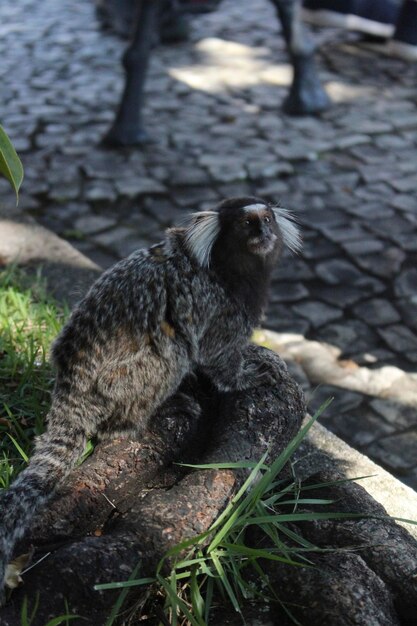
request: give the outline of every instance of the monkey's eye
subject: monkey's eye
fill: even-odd
[[[249,226],[251,224],[250,220],[246,219],[244,222],[245,225]]]
[[[271,220],[270,217],[265,216],[264,218],[264,222],[266,223],[270,223]]]

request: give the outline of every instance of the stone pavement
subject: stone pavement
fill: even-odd
[[[304,251],[297,257],[286,256],[277,271],[266,326],[280,333],[296,333],[335,353],[338,367],[367,372],[398,381],[395,398],[387,396],[384,387],[361,386],[360,392],[318,379],[304,366],[307,361],[298,351],[294,368],[306,385],[313,410],[329,395],[336,396],[322,423],[417,489],[417,400],[405,390],[416,383],[417,345],[417,119],[416,66],[374,54],[355,35],[333,30],[317,31],[319,72],[334,102],[333,108],[319,118],[285,118],[279,111],[291,76],[273,10],[266,0],[224,1],[218,12],[192,19],[193,29],[190,43],[158,48],[153,55],[147,87],[146,126],[155,141],[144,149],[104,150],[98,144],[112,118],[123,82],[119,59],[125,44],[98,29],[91,0],[2,1],[0,8],[0,121],[15,141],[26,170],[20,208],[68,240],[103,267],[141,246],[158,241],[165,226],[180,222],[187,211],[208,207],[225,196],[250,193],[278,201],[298,215],[304,238]],[[0,182],[0,202],[13,207],[13,198],[4,182]]]

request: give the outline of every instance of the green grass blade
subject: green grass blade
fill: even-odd
[[[205,624],[196,618],[189,610],[185,602],[180,598],[177,595],[172,589],[169,583],[162,576],[158,575],[158,582],[165,591],[167,596],[170,600],[172,607],[178,607],[182,611],[184,615],[189,621],[192,626],[205,626]]]
[[[207,581],[206,591],[205,598],[205,606],[204,619],[204,623],[207,624],[209,623],[210,613],[210,611],[212,603],[214,588],[214,582],[213,578],[208,578]]]
[[[244,525],[246,526],[257,525],[261,526],[273,522],[274,520],[279,523],[306,521],[329,520],[356,519],[375,518],[375,516],[361,514],[340,512],[340,513],[334,512],[324,513],[307,512],[309,513],[300,513],[282,514],[254,517],[237,521],[237,526]]]
[[[211,556],[215,567],[219,575],[219,579],[220,579],[225,590],[234,608],[238,613],[241,613],[241,609],[237,598],[230,584],[220,560],[214,550]]]
[[[129,588],[125,587],[119,595],[115,603],[112,608],[111,612],[108,618],[105,623],[105,626],[113,626],[119,614],[129,592]],[[134,579],[140,567],[140,563],[139,562],[132,572],[131,576],[129,577],[129,581]]]
[[[218,546],[221,541],[228,533],[233,526],[235,521],[244,510],[246,505],[246,499],[237,504],[244,496],[249,487],[254,483],[258,476],[260,469],[263,465],[268,453],[266,452],[254,467],[245,481],[223,512],[217,519],[211,528],[212,532],[221,526],[207,549],[209,553]]]
[[[195,613],[198,619],[203,620],[203,615],[205,607],[205,603],[200,591],[196,570],[191,571],[190,584],[190,595],[194,613]]]
[[[8,433],[7,433],[9,437],[18,451],[21,456],[26,463],[28,463],[29,458],[27,454],[24,451],[16,440]]]
[[[304,564],[295,561],[278,555],[274,554],[272,548],[271,550],[259,548],[257,549],[248,547],[243,544],[231,544],[225,543],[221,546],[229,552],[233,553],[242,557],[247,557],[265,559],[277,561],[285,563],[296,566],[304,566]]]
[[[93,589],[97,591],[115,589],[121,589],[152,584],[156,582],[156,577],[146,577],[144,578],[136,579],[124,581],[107,583],[99,584],[94,585]]]
[[[68,622],[74,619],[86,619],[77,615],[71,614],[73,615],[64,615],[56,617],[52,619],[45,624],[45,626],[58,626],[65,622],[69,623]]]

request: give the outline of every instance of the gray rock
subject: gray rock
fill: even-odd
[[[393,238],[395,242],[395,235],[404,233],[408,233],[410,230],[410,223],[408,220],[401,216],[396,215],[396,216],[386,219],[382,218],[369,223],[368,228],[380,235],[389,238]]]
[[[244,166],[238,163],[229,162],[221,163],[222,162],[208,165],[208,169],[212,179],[216,182],[221,183],[226,183],[235,181],[244,180],[248,177]]]
[[[303,244],[302,253],[304,258],[311,259],[315,261],[319,259],[328,258],[334,257],[338,255],[339,250],[338,246],[331,242],[321,237],[318,237],[313,239],[304,239]]]
[[[283,174],[287,175],[292,173],[292,169],[291,165],[280,161],[273,157],[268,160],[256,160],[248,162],[247,167],[249,178],[253,180],[275,178]]]
[[[396,304],[398,308],[402,315],[405,324],[410,327],[413,331],[417,332],[417,299],[415,295],[411,298],[407,298],[399,300]]]
[[[350,224],[346,227],[340,227],[328,228],[324,227],[322,230],[323,234],[332,241],[338,243],[345,244],[343,243],[353,241],[366,239],[367,233],[362,227],[357,224]]]
[[[400,321],[400,316],[390,302],[381,298],[375,298],[359,304],[354,308],[354,313],[361,319],[373,326],[377,326],[389,324],[393,324]]]
[[[314,328],[318,328],[330,322],[342,317],[343,313],[340,309],[318,301],[311,301],[311,300],[305,303],[295,305],[291,308],[299,315],[300,315],[309,321]]]
[[[417,427],[417,413],[415,407],[411,406],[407,406],[392,400],[380,398],[377,398],[370,401],[370,405],[374,411],[380,415],[390,424],[397,428],[402,428]]]
[[[92,202],[113,202],[117,196],[115,190],[114,185],[108,181],[101,180],[97,180],[86,185],[84,191],[84,196],[87,201]]]
[[[329,399],[333,399],[331,403],[324,413],[320,417],[320,421],[328,427],[331,422],[339,415],[351,412],[361,406],[363,402],[363,395],[355,392],[330,385],[321,385],[314,389],[307,395],[308,409],[311,414],[315,413],[320,407],[325,402]]]
[[[337,415],[334,419],[329,422],[322,423],[342,439],[356,448],[360,449],[368,454],[368,446],[379,438],[395,432],[395,426],[387,423],[367,408],[365,407],[358,410]]]
[[[80,192],[80,185],[78,181],[74,180],[73,182],[64,183],[55,185],[49,190],[48,195],[49,199],[55,202],[66,202],[70,200],[78,199]]]
[[[91,234],[95,233],[114,227],[116,223],[116,219],[100,215],[91,214],[80,217],[74,223],[74,228],[81,231],[86,234]]]
[[[135,236],[133,229],[122,226],[119,226],[115,228],[105,232],[99,234],[95,234],[92,238],[92,240],[101,246],[106,246],[110,247],[114,244],[118,242],[123,241],[127,238]]]
[[[309,296],[309,291],[300,283],[291,283],[277,282],[274,286],[274,290],[271,299],[271,303],[289,302],[293,302],[301,300]]]
[[[374,292],[372,288],[365,288],[361,287],[361,289],[343,285],[332,287],[323,286],[321,284],[318,286],[309,286],[310,293],[315,298],[343,309],[346,308],[367,296],[366,294],[370,295]]]
[[[415,192],[417,185],[417,177],[414,173],[414,175],[398,179],[394,178],[390,180],[390,183],[396,191],[399,191],[400,193]]]
[[[398,297],[403,297],[412,300],[417,297],[417,268],[410,268],[401,273],[395,281],[395,292]]]
[[[377,239],[370,239],[365,238],[357,241],[346,241],[340,242],[346,252],[352,257],[352,260],[356,260],[358,256],[379,252],[384,249],[385,245],[381,240]]]
[[[417,446],[417,431],[413,430],[402,434],[393,435],[379,440],[368,447],[367,452],[370,456],[383,466],[394,472],[403,472],[411,469],[417,467],[417,458],[416,454]]]
[[[369,136],[364,134],[351,134],[341,137],[337,138],[335,142],[335,147],[340,150],[354,147],[363,144],[370,143],[371,140]]]
[[[277,198],[283,197],[288,192],[288,185],[286,182],[279,180],[275,180],[271,181],[267,181],[263,183],[258,192],[261,197],[268,198],[272,198],[275,202]]]
[[[180,188],[174,191],[173,192],[171,198],[177,204],[182,207],[187,207],[196,212],[203,198],[205,202],[210,202],[213,207],[219,200],[218,194],[211,188],[199,186],[195,187],[192,187],[188,187]]]
[[[316,267],[316,274],[326,283],[330,285],[359,285],[362,279],[362,274],[356,267],[347,261],[340,259],[331,259],[331,260],[320,262]]]
[[[415,196],[407,194],[398,194],[389,202],[393,207],[401,210],[407,212],[417,212],[417,199]]]
[[[120,178],[115,181],[115,186],[118,193],[129,198],[135,198],[142,195],[163,194],[166,190],[165,186],[158,181],[151,178],[143,178],[139,176],[136,178],[132,177],[126,178]]]
[[[400,325],[393,325],[385,328],[379,328],[378,332],[386,342],[390,348],[397,352],[404,353],[417,351],[417,335],[407,328]]]

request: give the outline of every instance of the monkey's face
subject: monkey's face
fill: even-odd
[[[192,214],[193,221],[186,231],[185,239],[188,249],[202,267],[208,267],[212,261],[219,271],[225,271],[232,266],[244,271],[252,261],[265,263],[270,266],[278,257],[284,245],[295,252],[301,248],[301,241],[299,232],[290,213],[284,209],[270,205],[255,197],[239,197],[226,200],[219,204],[215,210]]]
[[[281,248],[281,238],[279,228],[272,210],[265,206],[254,205],[242,209],[242,215],[238,218],[236,226],[238,231],[237,235],[244,245],[249,253],[263,257],[267,256]]]

